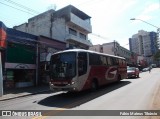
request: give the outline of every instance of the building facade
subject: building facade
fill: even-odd
[[[0,39],[5,38],[5,40],[3,39],[1,43],[2,46],[5,46],[5,48],[1,48],[2,58],[3,79],[4,89],[11,88],[19,88],[24,87],[33,86],[48,82],[49,75],[48,70],[50,58],[52,54],[58,51],[66,49],[66,42],[61,41],[43,36],[38,36],[30,34],[10,28],[4,27],[5,25],[4,24],[0,22],[0,29],[2,32],[1,26],[3,26],[3,35],[0,31]],[[4,32],[5,29],[5,34]]]
[[[78,9],[71,5],[70,5],[56,11],[52,10],[50,10],[34,17],[29,19],[28,22],[18,26],[13,27],[15,28],[15,29],[29,33],[36,35],[42,35],[50,38],[55,39],[66,42],[66,47],[69,48],[79,48],[88,49],[92,44],[88,39],[88,34],[92,32],[92,28],[90,20],[92,18],[86,14]]]
[[[157,52],[158,52],[159,47],[158,43],[158,39],[157,34],[156,32],[147,32],[143,30],[139,30],[141,31],[138,31],[138,33],[133,35],[132,38],[129,39],[129,43],[130,51],[142,56],[144,56],[148,63],[149,64],[153,63],[154,61],[153,57],[156,53]]]
[[[143,37],[148,35],[148,32],[141,30],[139,31],[138,32],[138,33],[133,35],[132,38],[129,38],[129,45],[130,51],[135,53],[139,55],[144,55],[144,51],[143,47],[144,49],[143,44],[143,39],[146,37]]]
[[[128,50],[125,48],[121,46],[120,45],[118,42],[114,41],[115,42],[105,43],[101,45],[94,45],[89,48],[89,50],[100,52],[104,53],[118,56],[126,58],[126,60],[128,64],[129,66],[129,64],[133,64],[132,60],[133,61],[132,59],[131,61],[131,55],[132,53]]]
[[[14,88],[14,87],[18,88],[23,87],[32,86],[36,85],[36,79],[39,77],[36,77],[37,65],[38,62],[36,62],[38,57],[37,56],[37,47],[37,36],[36,36],[19,31],[15,30],[16,29],[7,28],[7,45],[4,55],[5,53],[4,58],[5,61],[4,66],[4,88]]]

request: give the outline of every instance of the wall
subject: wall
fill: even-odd
[[[28,23],[23,23],[25,24],[22,24],[18,26],[14,26],[14,29],[24,32],[29,33],[28,30]]]
[[[91,44],[90,40],[89,42],[88,39],[88,33],[92,32],[92,30],[90,22],[90,17],[81,11],[71,5],[56,11],[52,10],[50,10],[41,14],[36,16],[29,19],[27,24],[24,24],[19,26],[13,27],[16,29],[27,32],[38,36],[41,35],[55,39],[66,42],[68,35],[70,35],[68,31],[69,27],[73,27],[76,31],[80,32],[86,35],[86,40],[79,40],[78,38],[74,39],[71,39],[71,44],[75,44],[73,45],[76,46],[83,48],[88,48]],[[70,42],[70,41],[67,41],[69,46]],[[81,42],[76,42],[79,41]]]
[[[44,15],[44,13],[32,18],[28,20],[28,29],[29,33],[31,33],[35,35],[43,35],[49,37],[51,37],[51,30],[50,32],[51,24],[51,16],[52,12],[48,11],[47,13],[46,11]]]
[[[103,53],[112,54],[110,55],[115,55],[114,50],[114,43],[110,43],[106,44],[103,44],[102,48],[103,46]]]
[[[65,19],[63,18],[57,18],[51,23],[53,24],[52,31],[53,35],[52,33],[52,38],[55,39],[62,41],[65,41],[66,35],[66,29],[67,31],[66,26]]]
[[[98,52],[103,52],[103,47],[100,45],[94,45],[90,47],[89,46],[89,50],[95,51]]]
[[[51,17],[53,16],[51,16],[54,11],[55,10],[51,10],[47,11],[43,13],[29,19],[28,18],[28,23],[23,24],[18,26],[15,26],[14,29],[15,29],[26,32],[27,33],[29,33],[35,35],[41,35],[45,36],[50,37],[52,36],[51,27],[52,27],[51,20],[52,20]]]

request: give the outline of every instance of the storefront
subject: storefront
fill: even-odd
[[[7,47],[5,53],[5,57],[4,76],[4,89],[11,88],[18,88],[25,87],[34,86],[36,81],[36,59],[36,41],[37,37],[30,34],[29,34],[12,29],[8,28],[7,31]]]
[[[26,64],[10,63],[5,63],[5,67],[6,71],[5,70],[6,74],[6,78],[4,83],[5,85],[4,89],[5,88],[17,88],[26,87],[33,86],[34,84],[35,78],[35,74],[36,72],[34,67],[35,67],[34,65],[30,66],[30,64]]]

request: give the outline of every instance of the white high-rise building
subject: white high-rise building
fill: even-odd
[[[157,53],[155,52],[157,52],[159,47],[158,44],[158,40],[157,33],[155,32],[148,32],[143,30],[139,30],[141,31],[138,31],[138,33],[133,35],[132,38],[129,39],[129,41],[130,51],[142,56],[146,57],[146,60],[148,60],[148,64],[149,63],[153,62],[153,55]]]
[[[130,51],[131,51],[138,54],[139,55],[150,56],[154,55],[158,50],[158,44],[157,33],[155,32],[149,32],[141,30],[139,31],[138,32],[138,33],[133,35],[132,38],[129,39]]]

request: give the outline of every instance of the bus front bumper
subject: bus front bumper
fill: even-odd
[[[60,86],[54,85],[54,84],[50,82],[49,84],[51,92],[52,91],[77,91],[77,89],[73,86],[75,85],[69,84],[64,86]]]

